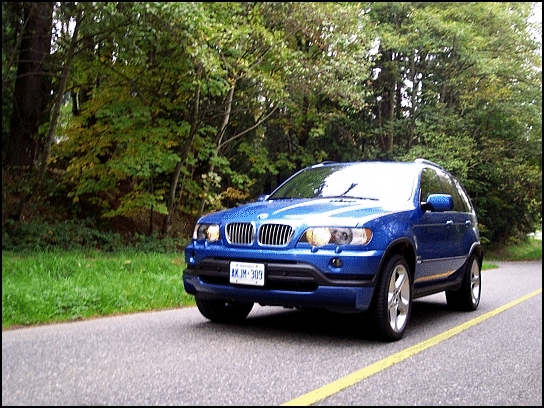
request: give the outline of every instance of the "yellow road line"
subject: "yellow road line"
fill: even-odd
[[[416,354],[482,322],[532,297],[542,293],[542,288],[539,289],[511,302],[462,324],[390,356],[362,369],[285,403],[280,406],[307,406],[322,400],[379,372]]]

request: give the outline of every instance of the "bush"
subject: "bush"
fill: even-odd
[[[91,220],[73,220],[55,224],[44,222],[36,222],[18,223],[7,221],[2,230],[2,250],[18,252],[61,250],[67,251],[74,250],[94,249],[108,252],[121,251],[128,249],[147,252],[168,253],[182,250],[184,244],[181,240],[173,238],[161,239],[157,233],[147,236],[138,234],[123,236],[119,233],[108,231],[101,231],[93,226]]]

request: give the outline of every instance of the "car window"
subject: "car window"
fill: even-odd
[[[459,193],[458,189],[453,180],[447,173],[441,171],[437,171],[437,173],[441,183],[444,194],[450,194],[453,199],[453,211],[460,212],[468,212],[468,209],[465,204]]]
[[[471,212],[472,206],[468,197],[458,181],[446,173],[438,169],[426,168],[422,172],[421,177],[420,198],[420,202],[423,203],[427,202],[428,196],[431,194],[448,194],[452,196],[454,206],[452,211],[463,212]]]
[[[456,189],[463,203],[464,211],[467,212],[471,212],[473,211],[473,207],[470,199],[468,195],[458,180],[454,179],[453,180],[453,181],[456,187]]]
[[[434,169],[429,168],[425,168],[422,172],[421,179],[421,185],[420,192],[421,190],[420,198],[420,202],[423,203],[427,202],[428,196],[431,194],[439,194],[443,193],[442,187],[439,178]]]
[[[407,201],[412,197],[415,181],[415,174],[411,167],[401,164],[395,165],[390,163],[386,165],[378,163],[360,163],[352,165],[337,165],[307,168],[282,184],[271,195],[268,199],[297,198],[323,198],[344,197],[375,200]]]

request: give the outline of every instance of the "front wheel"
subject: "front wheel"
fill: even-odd
[[[474,254],[472,254],[466,264],[461,288],[457,290],[450,290],[446,291],[446,299],[449,307],[456,310],[471,311],[476,310],[480,302],[481,294],[481,267],[479,258]]]
[[[370,315],[376,331],[380,338],[387,341],[395,341],[402,338],[408,324],[411,312],[412,298],[412,279],[409,267],[405,259],[399,255],[395,255],[388,259],[383,268],[377,284],[375,297],[370,311]]]
[[[254,304],[253,302],[242,302],[228,301],[220,299],[211,299],[203,298],[197,295],[195,298],[196,304],[201,314],[208,319],[214,322],[223,323],[235,323],[243,321],[248,315],[252,309]]]

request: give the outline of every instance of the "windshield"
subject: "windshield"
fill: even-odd
[[[379,162],[360,162],[362,163],[343,164],[320,166],[305,169],[278,187],[268,199],[307,198],[345,198],[404,201],[409,200],[412,196],[416,178],[416,169],[412,166],[403,163]]]

